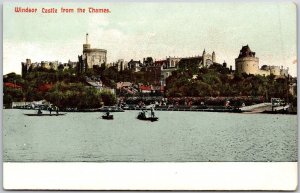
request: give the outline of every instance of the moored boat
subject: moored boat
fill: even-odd
[[[25,114],[23,115],[30,116],[59,116],[66,115],[66,113],[60,113],[58,114]]]

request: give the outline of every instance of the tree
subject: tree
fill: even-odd
[[[115,105],[117,101],[116,96],[110,92],[104,91],[102,93],[101,91],[101,95],[100,93],[103,103],[104,101],[104,105],[109,106]]]

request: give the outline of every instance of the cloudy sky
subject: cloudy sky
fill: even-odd
[[[8,3],[4,4],[3,27],[3,74],[11,72],[21,73],[21,62],[29,58],[34,62],[39,62],[43,60],[67,62],[68,60],[77,61],[77,56],[82,54],[82,45],[85,41],[85,34],[89,32],[89,42],[93,48],[107,49],[108,53],[107,58],[108,62],[113,62],[119,59],[131,60],[129,59],[141,60],[145,57],[151,56],[157,60],[163,59],[167,56],[176,56],[181,57],[201,55],[204,48],[210,53],[215,50],[218,63],[225,61],[234,68],[234,60],[238,55],[242,46],[248,44],[260,60],[260,65],[275,65],[289,67],[291,75],[296,76],[297,55],[296,50],[296,6],[290,3],[182,3],[67,3],[63,4],[55,3],[25,3]],[[87,13],[76,13],[67,14],[63,13],[51,14],[40,13],[43,7],[60,9],[61,7],[70,8],[110,8],[111,14]],[[38,8],[38,13],[14,13],[15,7],[27,7]]]

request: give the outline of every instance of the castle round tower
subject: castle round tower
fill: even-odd
[[[86,41],[84,45],[83,43],[83,53],[82,60],[86,63],[83,65],[87,67],[85,68],[93,68],[93,66],[101,66],[101,64],[106,64],[107,58],[106,59],[107,52],[108,51],[104,49],[92,48],[91,47],[90,43],[89,45],[88,36],[88,32],[86,35]]]
[[[243,46],[238,57],[238,58],[235,59],[236,70],[238,73],[257,74],[259,73],[259,58],[257,57],[255,57],[255,52],[252,52],[248,45],[244,46]]]

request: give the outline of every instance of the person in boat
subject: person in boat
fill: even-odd
[[[110,114],[110,112],[108,110],[106,113],[106,116],[109,116]]]
[[[155,116],[154,109],[155,108],[151,107],[151,117],[154,118]]]
[[[41,115],[42,113],[41,109],[39,108],[37,113],[39,114],[37,115]]]
[[[143,118],[147,118],[146,113],[145,109],[144,111],[143,109],[141,113],[142,117]]]

